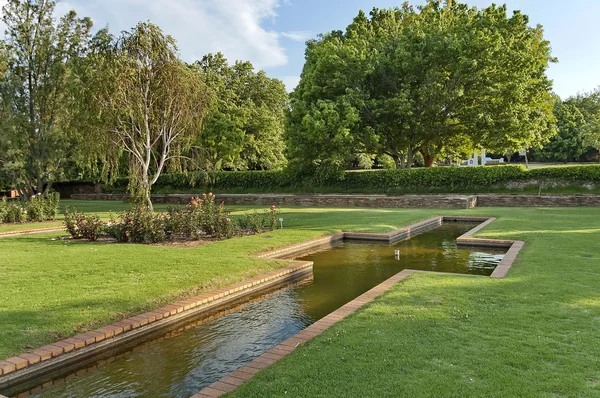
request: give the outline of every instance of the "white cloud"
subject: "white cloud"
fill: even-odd
[[[281,35],[282,36],[295,41],[301,42],[305,42],[310,39],[313,35],[311,32],[307,31],[291,31],[289,32],[282,32]]]
[[[284,84],[286,87],[287,92],[292,92],[297,86],[300,81],[300,77],[298,76],[285,76],[280,78],[280,79]]]
[[[128,30],[140,21],[150,21],[160,26],[164,32],[174,37],[177,41],[182,57],[189,62],[195,61],[210,52],[223,52],[230,62],[237,60],[249,60],[258,68],[278,67],[289,63],[284,49],[279,42],[281,35],[267,26],[275,20],[277,15],[276,11],[282,0],[135,0],[70,0],[59,4],[61,15],[68,8],[74,9],[82,16],[90,16],[98,28],[108,24],[112,33],[117,34],[123,30]]]

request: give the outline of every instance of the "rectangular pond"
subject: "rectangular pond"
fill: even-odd
[[[209,318],[199,319],[181,328],[164,333],[159,337],[122,352],[105,355],[66,375],[57,375],[0,392],[11,397],[27,391],[33,397],[107,397],[118,398],[147,396],[187,398],[262,354],[348,302],[404,269],[412,269],[489,276],[502,259],[506,250],[500,249],[457,247],[456,238],[475,227],[478,223],[456,222],[445,222],[442,226],[408,240],[392,244],[347,240],[336,243],[332,248],[295,258],[314,262],[313,275],[309,280],[252,299]],[[396,259],[395,250],[400,250],[400,256]]]

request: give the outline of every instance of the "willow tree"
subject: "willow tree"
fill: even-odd
[[[334,30],[307,44],[306,59],[300,82],[291,99],[291,114],[287,138],[292,163],[320,174],[323,167],[330,169],[325,175],[334,175],[348,162],[348,156],[358,153],[383,154],[391,156],[399,167],[411,167],[414,153],[421,152],[427,165],[431,165],[440,154],[481,146],[491,150],[519,149],[546,140],[555,133],[553,126],[551,83],[546,74],[549,63],[553,62],[548,41],[544,40],[542,26],[530,27],[528,17],[518,12],[508,17],[506,6],[491,6],[482,10],[456,2],[428,1],[424,6],[414,7],[407,5],[392,9],[373,9],[369,16],[361,11],[344,32]]]
[[[75,144],[66,127],[71,116],[73,100],[68,89],[73,62],[86,54],[92,21],[88,18],[79,19],[74,11],[69,12],[56,22],[53,17],[56,0],[8,0],[3,9],[2,19],[6,26],[6,36],[2,44],[1,53],[2,80],[0,84],[1,107],[0,138],[0,171],[26,200],[30,195],[47,191],[55,180],[63,173]]]
[[[205,85],[200,77],[180,60],[174,39],[162,32],[160,28],[150,23],[141,23],[128,32],[123,32],[106,51],[100,51],[89,60],[82,73],[83,79],[88,86],[86,93],[94,99],[84,105],[91,108],[95,127],[108,153],[106,161],[118,166],[114,159],[125,153],[129,161],[129,187],[134,199],[152,209],[151,188],[169,163],[180,163],[182,154],[190,145],[201,124],[207,108],[208,97]],[[104,43],[105,39],[98,42]]]

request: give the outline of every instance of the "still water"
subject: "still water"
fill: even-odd
[[[57,379],[41,388],[27,387],[33,397],[110,397],[114,398],[137,397],[189,397],[229,373],[249,362],[266,351],[405,268],[479,275],[490,275],[503,257],[505,251],[485,248],[457,248],[455,239],[476,225],[476,223],[445,223],[441,227],[408,240],[391,245],[359,241],[345,241],[328,250],[315,253],[299,258],[314,262],[314,276],[309,282],[295,285],[255,299],[209,319],[203,319],[106,360],[100,361],[65,378]],[[395,249],[400,249],[400,259],[396,260],[394,254]],[[18,389],[3,394],[15,395],[23,391]]]

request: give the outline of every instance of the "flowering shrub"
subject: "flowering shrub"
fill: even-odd
[[[157,243],[164,242],[169,236],[166,231],[167,217],[160,213],[155,213],[151,211],[145,206],[140,206],[134,209],[128,210],[120,214],[120,220],[116,220],[112,217],[110,222],[106,224],[106,234],[120,242],[147,243]]]
[[[34,222],[41,222],[47,220],[51,220],[56,217],[58,210],[60,195],[56,192],[55,192],[42,195],[40,194],[32,196],[26,204],[27,220]]]
[[[20,205],[16,203],[8,202],[6,198],[2,198],[0,202],[0,222],[5,223],[21,223],[25,221],[26,217],[26,213],[24,208]]]
[[[164,241],[168,238],[165,229],[165,218],[164,214],[152,212],[147,206],[138,206],[133,212],[133,216],[129,215],[127,216],[132,221],[129,225],[131,226],[130,234],[129,238],[132,243],[159,243]],[[128,229],[124,232],[127,233]]]
[[[71,210],[67,208],[64,214],[65,217],[64,222],[67,230],[74,239],[86,239],[91,241],[95,241],[103,234],[105,226],[98,216],[94,215],[87,215],[79,212],[75,209]]]
[[[274,231],[276,229],[278,220],[280,215],[280,211],[277,209],[275,205],[272,205],[268,211],[267,212],[268,217],[269,221],[269,225],[270,231]]]
[[[264,214],[260,214],[255,210],[251,213],[246,215],[243,224],[247,226],[252,232],[257,233],[261,233],[266,223],[266,219]]]
[[[239,221],[230,219],[223,203],[217,205],[215,195],[211,193],[196,197],[192,197],[187,206],[169,209],[166,213],[156,213],[143,206],[128,210],[120,214],[118,219],[111,218],[110,222],[103,224],[97,216],[87,216],[74,210],[65,212],[65,225],[68,232],[76,239],[85,238],[91,240],[96,240],[103,234],[113,238],[119,242],[146,243],[158,243],[170,239],[180,238],[196,240],[207,238],[227,239],[241,234],[241,226],[257,233],[262,232],[266,224],[270,224],[271,230],[275,229],[279,211],[274,206],[262,213],[256,212]]]
[[[0,202],[0,222],[5,223],[22,223],[26,221],[35,222],[40,222],[55,219],[57,214],[60,197],[58,193],[50,193],[42,195],[33,195],[28,202],[22,205],[20,202],[8,202],[4,197]]]
[[[245,218],[240,219],[239,223],[242,228],[247,229],[255,233],[261,233],[266,226],[268,225],[270,231],[275,230],[277,226],[277,222],[280,215],[280,211],[273,205],[267,210],[262,214],[254,210],[251,214],[246,214]]]

